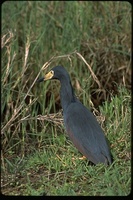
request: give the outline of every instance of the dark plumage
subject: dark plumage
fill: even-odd
[[[69,75],[64,67],[60,66],[56,66],[47,74],[42,78],[38,80],[40,82],[44,80],[53,79],[57,79],[60,81],[61,85],[60,93],[61,103],[63,110],[63,114],[65,127],[68,134],[73,143],[80,152],[87,158],[92,162],[95,164],[100,163],[110,164],[112,163],[111,158],[110,151],[108,146],[103,132],[101,128],[93,114],[78,100],[74,93],[71,83]]]

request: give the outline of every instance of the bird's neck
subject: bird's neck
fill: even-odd
[[[71,103],[75,101],[76,101],[76,97],[75,97],[74,93],[70,80],[61,80],[61,86],[60,93],[61,103],[64,113],[65,111],[69,105]]]

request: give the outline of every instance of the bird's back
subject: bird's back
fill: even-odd
[[[64,112],[64,121],[66,129],[67,132],[70,138],[80,152],[87,157],[90,161],[94,163],[94,164],[101,163],[111,164],[111,157],[109,149],[107,144],[106,139],[102,130],[96,119],[92,113],[82,104],[80,102],[76,101],[76,102],[71,103],[68,107]]]

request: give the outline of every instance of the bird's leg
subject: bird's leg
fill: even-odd
[[[79,160],[83,160],[87,158],[84,156],[78,158]],[[72,158],[72,160],[75,160],[75,158]]]
[[[79,160],[83,160],[87,158],[84,156],[81,157],[79,157]]]

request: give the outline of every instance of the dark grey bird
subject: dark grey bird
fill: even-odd
[[[74,91],[72,87],[69,75],[65,68],[61,66],[56,66],[48,73],[42,78],[37,81],[39,82],[51,79],[57,79],[60,81],[61,85],[60,93],[61,103],[63,110],[63,114],[65,127],[68,134],[71,140],[78,150],[90,161],[95,164],[102,163],[107,164],[111,164],[112,162],[110,150],[108,145],[104,134],[103,131],[100,126],[95,117],[77,98],[74,93]]]

